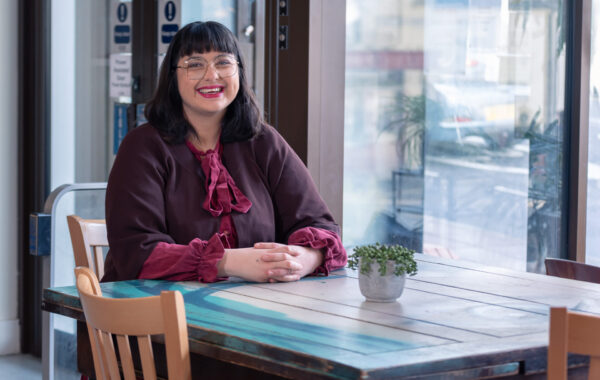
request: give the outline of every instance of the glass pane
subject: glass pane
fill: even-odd
[[[109,122],[107,98],[108,84],[107,46],[108,26],[107,18],[108,2],[93,0],[51,1],[51,94],[50,98],[51,136],[51,190],[65,183],[105,181],[107,177],[107,139]]]
[[[264,67],[262,50],[264,49],[264,41],[258,41],[256,37],[258,31],[264,28],[261,23],[264,11],[256,0],[237,1],[233,0],[182,0],[182,25],[197,21],[218,21],[227,27],[237,36],[247,67],[248,81],[255,91],[261,106],[263,97],[262,93]]]
[[[87,219],[105,219],[104,207],[105,189],[100,190],[79,190],[68,193],[58,200],[53,217],[55,221],[52,238],[54,262],[52,268],[52,286],[71,286],[75,284],[74,271],[75,265],[73,252],[66,217],[71,214],[75,214]],[[81,374],[77,371],[77,346],[76,323],[74,319],[59,315],[51,314],[51,333],[54,337],[54,379],[80,379]]]
[[[400,243],[428,254],[467,260],[516,269],[542,272],[544,257],[559,255],[563,163],[562,159],[565,52],[563,33],[565,28],[561,1],[458,0],[384,1],[377,8],[359,0],[349,0],[347,4],[347,34],[344,189],[344,243],[351,246],[371,242]]]
[[[586,243],[586,262],[595,265],[600,266],[600,236],[597,232],[600,227],[600,48],[598,45],[600,41],[600,0],[592,0],[592,26],[591,41],[590,64],[590,92],[589,115],[589,141],[588,154],[589,158],[588,167],[587,210]]]
[[[236,0],[209,0],[182,0],[181,4],[182,8],[182,25],[185,25],[191,22],[198,21],[209,21],[207,20],[217,21],[228,27],[234,33],[236,33]]]

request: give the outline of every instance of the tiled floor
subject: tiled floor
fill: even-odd
[[[38,380],[42,378],[41,369],[41,361],[39,358],[26,354],[21,354],[17,355],[4,355],[0,356],[0,379],[9,379],[32,380]]]

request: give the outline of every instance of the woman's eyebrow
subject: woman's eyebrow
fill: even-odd
[[[235,56],[233,54],[229,53],[223,53],[214,57],[213,59],[216,59],[224,57],[231,58],[235,59]],[[201,55],[189,55],[191,56],[184,57],[183,56],[184,60],[195,59],[202,59],[207,60],[206,58]]]
[[[216,58],[226,57],[231,58],[235,58],[235,56],[231,53],[222,53],[224,54],[220,54],[215,57]]]

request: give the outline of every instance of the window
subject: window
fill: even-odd
[[[559,256],[562,243],[564,150],[565,38],[566,21],[560,0],[528,2],[501,0],[468,0],[384,1],[377,8],[360,0],[347,0],[346,82],[344,144],[344,243],[351,246],[370,242],[399,243],[429,254],[472,261],[514,269],[542,272],[544,257]]]

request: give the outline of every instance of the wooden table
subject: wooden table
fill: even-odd
[[[408,279],[404,293],[396,303],[366,303],[359,291],[356,271],[346,270],[334,272],[330,277],[313,277],[294,283],[261,284],[238,282],[226,282],[210,284],[140,280],[101,284],[104,295],[117,298],[155,295],[165,289],[182,291],[185,299],[191,350],[199,354],[281,376],[295,378],[392,378],[399,377],[440,378],[522,377],[531,375],[543,378],[546,366],[549,306],[566,306],[574,310],[600,314],[600,285],[528,273],[518,272],[426,256],[418,254],[419,274]],[[75,287],[47,288],[43,296],[43,309],[84,320]],[[577,373],[587,367],[587,358],[572,356],[569,361]]]

